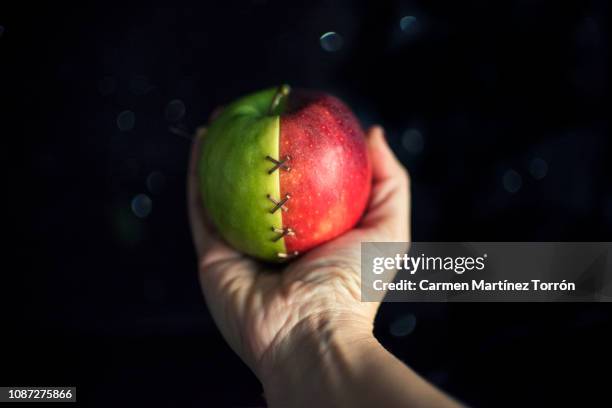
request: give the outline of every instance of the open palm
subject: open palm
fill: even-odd
[[[339,324],[371,328],[379,304],[374,302],[360,302],[361,278],[360,274],[361,242],[380,241],[409,242],[409,180],[407,172],[395,157],[386,142],[381,127],[374,127],[368,131],[368,147],[373,169],[373,182],[372,193],[366,213],[357,227],[343,235],[311,251],[287,264],[278,266],[261,263],[232,249],[217,235],[204,214],[197,182],[196,164],[204,131],[200,132],[193,145],[188,184],[188,202],[191,227],[198,257],[200,282],[209,308],[221,332],[230,345],[258,376],[272,367],[283,349],[299,347],[300,337],[314,329],[324,334],[328,326]]]

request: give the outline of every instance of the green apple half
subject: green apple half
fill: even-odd
[[[272,88],[239,99],[228,106],[222,112],[211,124],[203,141],[199,172],[201,190],[204,206],[216,227],[230,244],[248,254],[267,260],[278,260],[278,253],[287,253],[283,239],[276,239],[278,234],[270,228],[274,225],[282,225],[281,211],[271,213],[267,193],[274,197],[280,197],[280,178],[277,174],[269,174],[270,162],[262,159],[267,156],[279,157],[280,119],[278,112],[283,109],[284,101],[281,97],[273,108],[273,100],[278,97],[277,88]]]

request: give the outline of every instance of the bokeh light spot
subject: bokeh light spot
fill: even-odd
[[[138,218],[145,218],[151,213],[152,209],[152,200],[145,194],[139,194],[132,199],[131,206],[132,211]]]
[[[504,173],[502,181],[505,190],[511,193],[515,193],[519,191],[522,185],[522,178],[519,173],[512,169],[509,169]]]
[[[133,129],[135,125],[135,116],[134,112],[127,110],[120,113],[117,118],[117,124],[118,128],[122,131],[129,131]]]
[[[403,32],[411,32],[415,31],[416,27],[417,20],[416,17],[412,16],[405,16],[400,19],[400,27]]]
[[[186,109],[185,104],[180,100],[177,99],[170,101],[166,107],[165,112],[165,116],[168,121],[175,122],[181,120],[186,113]]]
[[[130,84],[130,90],[133,94],[143,96],[141,95],[145,95],[153,89],[153,87],[150,83],[147,77],[140,75],[131,79]]]
[[[328,52],[335,52],[339,51],[342,47],[344,42],[342,36],[335,32],[328,32],[323,34],[320,38],[320,44],[323,49]]]
[[[422,135],[420,131],[416,129],[407,129],[402,136],[402,145],[407,152],[414,154],[419,154],[423,151],[424,145],[424,140]]]
[[[535,158],[530,161],[529,167],[529,171],[533,178],[537,180],[541,180],[547,175],[548,169],[548,165],[546,161],[540,158]]]
[[[415,315],[411,313],[400,317],[391,323],[390,328],[390,332],[392,336],[398,337],[402,337],[406,336],[410,334],[415,330],[416,326],[417,320]]]

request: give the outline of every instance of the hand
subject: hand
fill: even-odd
[[[204,215],[197,179],[196,166],[200,151],[200,142],[206,131],[200,131],[192,147],[188,186],[188,200],[190,221],[198,258],[200,282],[209,308],[222,334],[231,346],[265,384],[277,369],[286,362],[294,350],[317,340],[316,353],[324,353],[327,344],[340,338],[346,343],[369,342],[373,340],[372,329],[378,303],[360,301],[360,244],[365,241],[406,242],[410,239],[409,215],[410,209],[408,173],[396,158],[385,140],[382,128],[373,126],[367,134],[369,152],[373,169],[373,184],[371,197],[366,213],[357,227],[334,240],[322,245],[280,268],[262,264],[232,249],[222,241]]]

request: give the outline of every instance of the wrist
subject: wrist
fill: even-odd
[[[258,375],[263,385],[267,400],[270,406],[292,406],[298,402],[306,402],[310,393],[321,389],[337,386],[338,379],[354,374],[358,369],[358,364],[364,357],[382,349],[372,332],[372,323],[367,320],[359,320],[355,315],[347,316],[326,314],[314,316],[304,320],[294,327],[282,341],[269,350],[262,359]]]

